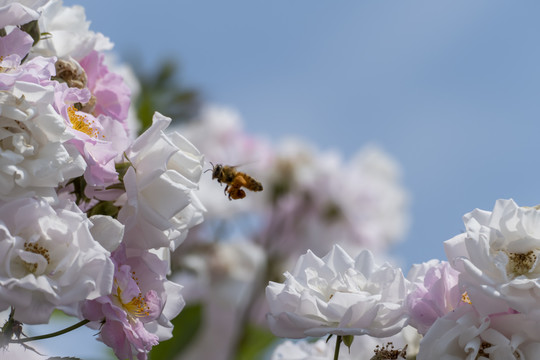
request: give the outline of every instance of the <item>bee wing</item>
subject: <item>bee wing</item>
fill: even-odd
[[[258,162],[255,160],[250,160],[252,161],[245,162],[235,165],[230,166],[230,167],[235,168],[241,167],[252,164]]]

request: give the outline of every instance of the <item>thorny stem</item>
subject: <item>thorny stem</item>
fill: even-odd
[[[83,320],[71,326],[56,332],[37,336],[20,339],[12,339],[11,338],[10,343],[23,343],[31,341],[45,339],[55,337],[66,333],[76,329],[90,322],[90,320]]]
[[[338,335],[336,339],[336,342],[334,356],[334,360],[338,360],[339,356],[340,347],[342,340],[342,336],[340,335]]]

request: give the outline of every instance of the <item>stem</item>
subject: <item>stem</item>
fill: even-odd
[[[336,339],[335,351],[334,356],[334,360],[338,360],[339,356],[340,347],[342,340],[342,336],[340,335],[338,335]]]
[[[23,343],[31,341],[45,339],[50,338],[61,335],[76,329],[90,322],[90,320],[82,320],[82,321],[64,329],[53,333],[42,335],[20,339],[12,339],[11,338],[10,343]]]

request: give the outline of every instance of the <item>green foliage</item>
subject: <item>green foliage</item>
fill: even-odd
[[[151,125],[154,112],[157,111],[164,115],[172,118],[174,122],[184,122],[190,120],[195,117],[198,112],[200,105],[200,100],[198,92],[192,89],[186,89],[179,83],[177,74],[178,70],[177,63],[171,60],[163,61],[161,66],[155,69],[153,73],[144,74],[137,70],[137,76],[141,84],[141,91],[135,102],[137,110],[137,115],[141,122],[140,134]],[[136,64],[134,69],[140,68]]]
[[[236,356],[236,360],[258,360],[262,359],[270,346],[276,341],[276,337],[268,330],[254,325],[248,325],[244,337],[241,342]]]
[[[186,350],[189,345],[195,338],[202,323],[203,308],[201,304],[192,305],[186,306],[179,315],[172,322],[174,326],[172,339],[167,340],[152,348],[149,356],[150,360],[169,360]]]
[[[119,207],[115,206],[113,201],[101,201],[87,211],[87,216],[90,217],[94,215],[106,215],[110,216],[114,218],[117,218],[119,211]]]
[[[36,19],[25,24],[20,26],[20,29],[29,34],[32,38],[34,40],[33,45],[37,45],[35,44],[40,40],[41,36],[39,29],[38,21]]]
[[[87,203],[91,200],[85,195],[84,191],[87,185],[86,181],[83,176],[79,176],[81,177],[74,178],[69,181],[66,185],[66,187],[72,184],[74,188],[72,192],[76,197],[76,203],[79,205],[83,202]]]
[[[127,171],[132,165],[130,161],[129,160],[124,162],[115,164],[115,169],[118,173],[119,180],[122,184],[123,183],[123,179]]]

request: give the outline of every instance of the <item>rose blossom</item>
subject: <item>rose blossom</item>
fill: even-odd
[[[270,309],[268,320],[272,332],[280,337],[300,338],[308,336],[322,336],[327,334],[346,335],[361,335],[366,334],[377,337],[390,336],[400,331],[405,325],[407,316],[404,307],[404,301],[408,288],[408,282],[403,276],[400,269],[395,268],[388,264],[376,267],[372,253],[365,249],[353,260],[340,246],[336,245],[322,260],[309,251],[300,257],[293,273],[285,273],[286,280],[283,284],[270,282],[266,289],[266,294]]]
[[[512,200],[498,200],[492,212],[477,209],[463,216],[466,231],[444,243],[446,254],[453,267],[460,273],[459,280],[474,306],[483,315],[507,311],[509,307],[524,313],[540,313],[540,269],[537,258],[540,251],[540,211],[535,208],[520,207]]]
[[[456,308],[461,304],[464,304],[461,293],[458,286],[458,272],[452,268],[448,262],[441,262],[437,260],[432,260],[422,264],[413,265],[406,278],[413,283],[414,290],[407,297],[407,307],[410,315],[409,324],[416,328],[420,334],[425,334],[436,319],[443,316]]]
[[[66,143],[71,137],[67,131],[64,121],[53,109],[51,105],[54,94],[50,89],[31,83],[16,82],[12,92],[0,91],[0,101],[2,105],[0,117],[0,126],[2,133],[0,144],[0,199],[4,200],[35,195],[45,197],[51,200],[57,199],[55,188],[65,181],[83,174],[85,163],[75,149]]]
[[[132,165],[127,171],[123,179],[126,191],[125,195],[118,201],[122,206],[118,219],[126,225],[128,246],[144,249],[164,247],[170,247],[173,251],[186,236],[188,228],[187,223],[191,226],[202,219],[201,215],[204,210],[193,191],[197,189],[202,170],[203,157],[191,143],[176,132],[166,135],[164,131],[172,120],[156,112],[151,127],[135,140],[125,153],[126,160]]]
[[[532,319],[524,314],[508,313],[482,317],[472,306],[467,304],[449,313],[445,316],[436,320],[422,340],[417,358],[419,360],[429,360],[436,359],[447,360],[462,359],[521,360],[536,359],[540,348],[538,319]]]
[[[112,257],[116,267],[113,289],[111,295],[101,297],[87,302],[82,305],[82,313],[86,319],[96,321],[89,326],[100,329],[100,340],[112,348],[120,359],[146,359],[150,349],[160,341],[172,338],[172,325],[170,320],[177,316],[185,304],[180,292],[182,286],[166,280],[166,274],[169,270],[169,264],[156,255],[145,250],[129,249],[122,245],[114,252]]]
[[[48,85],[51,74],[54,74],[54,59],[50,58],[37,57],[26,61],[21,66],[20,63],[22,57],[16,54],[5,57],[0,60],[0,66],[3,70],[0,74],[0,90],[11,90],[17,81],[43,85],[44,86]]]
[[[46,31],[51,35],[39,41],[32,49],[32,56],[39,55],[50,57],[55,56],[61,59],[71,57],[78,61],[85,57],[93,50],[99,51],[110,50],[113,46],[109,39],[102,34],[93,32],[89,30],[90,22],[86,20],[84,9],[82,6],[64,7],[62,0],[51,0],[41,8],[42,13],[39,19],[39,25],[40,31]]]
[[[3,265],[0,269],[0,311],[15,306],[15,319],[28,324],[46,323],[54,309],[59,309],[71,315],[77,315],[78,302],[87,299],[91,299],[109,293],[111,289],[114,268],[107,251],[95,240],[91,233],[92,223],[79,209],[75,204],[69,201],[54,208],[41,199],[29,198],[21,198],[3,204],[0,208],[0,261]],[[99,237],[107,237],[102,230]],[[119,234],[115,231],[110,233],[111,236]]]
[[[88,185],[92,187],[103,188],[114,183],[118,182],[118,174],[115,168],[115,158],[119,158],[129,144],[129,139],[123,124],[104,115],[95,116],[82,111],[78,111],[73,105],[77,103],[85,103],[89,101],[91,94],[87,88],[81,89],[73,87],[69,87],[65,84],[54,81],[55,95],[55,101],[54,106],[57,112],[61,114],[66,122],[68,130],[72,137],[69,142],[78,150],[83,157],[87,165],[84,177]]]

